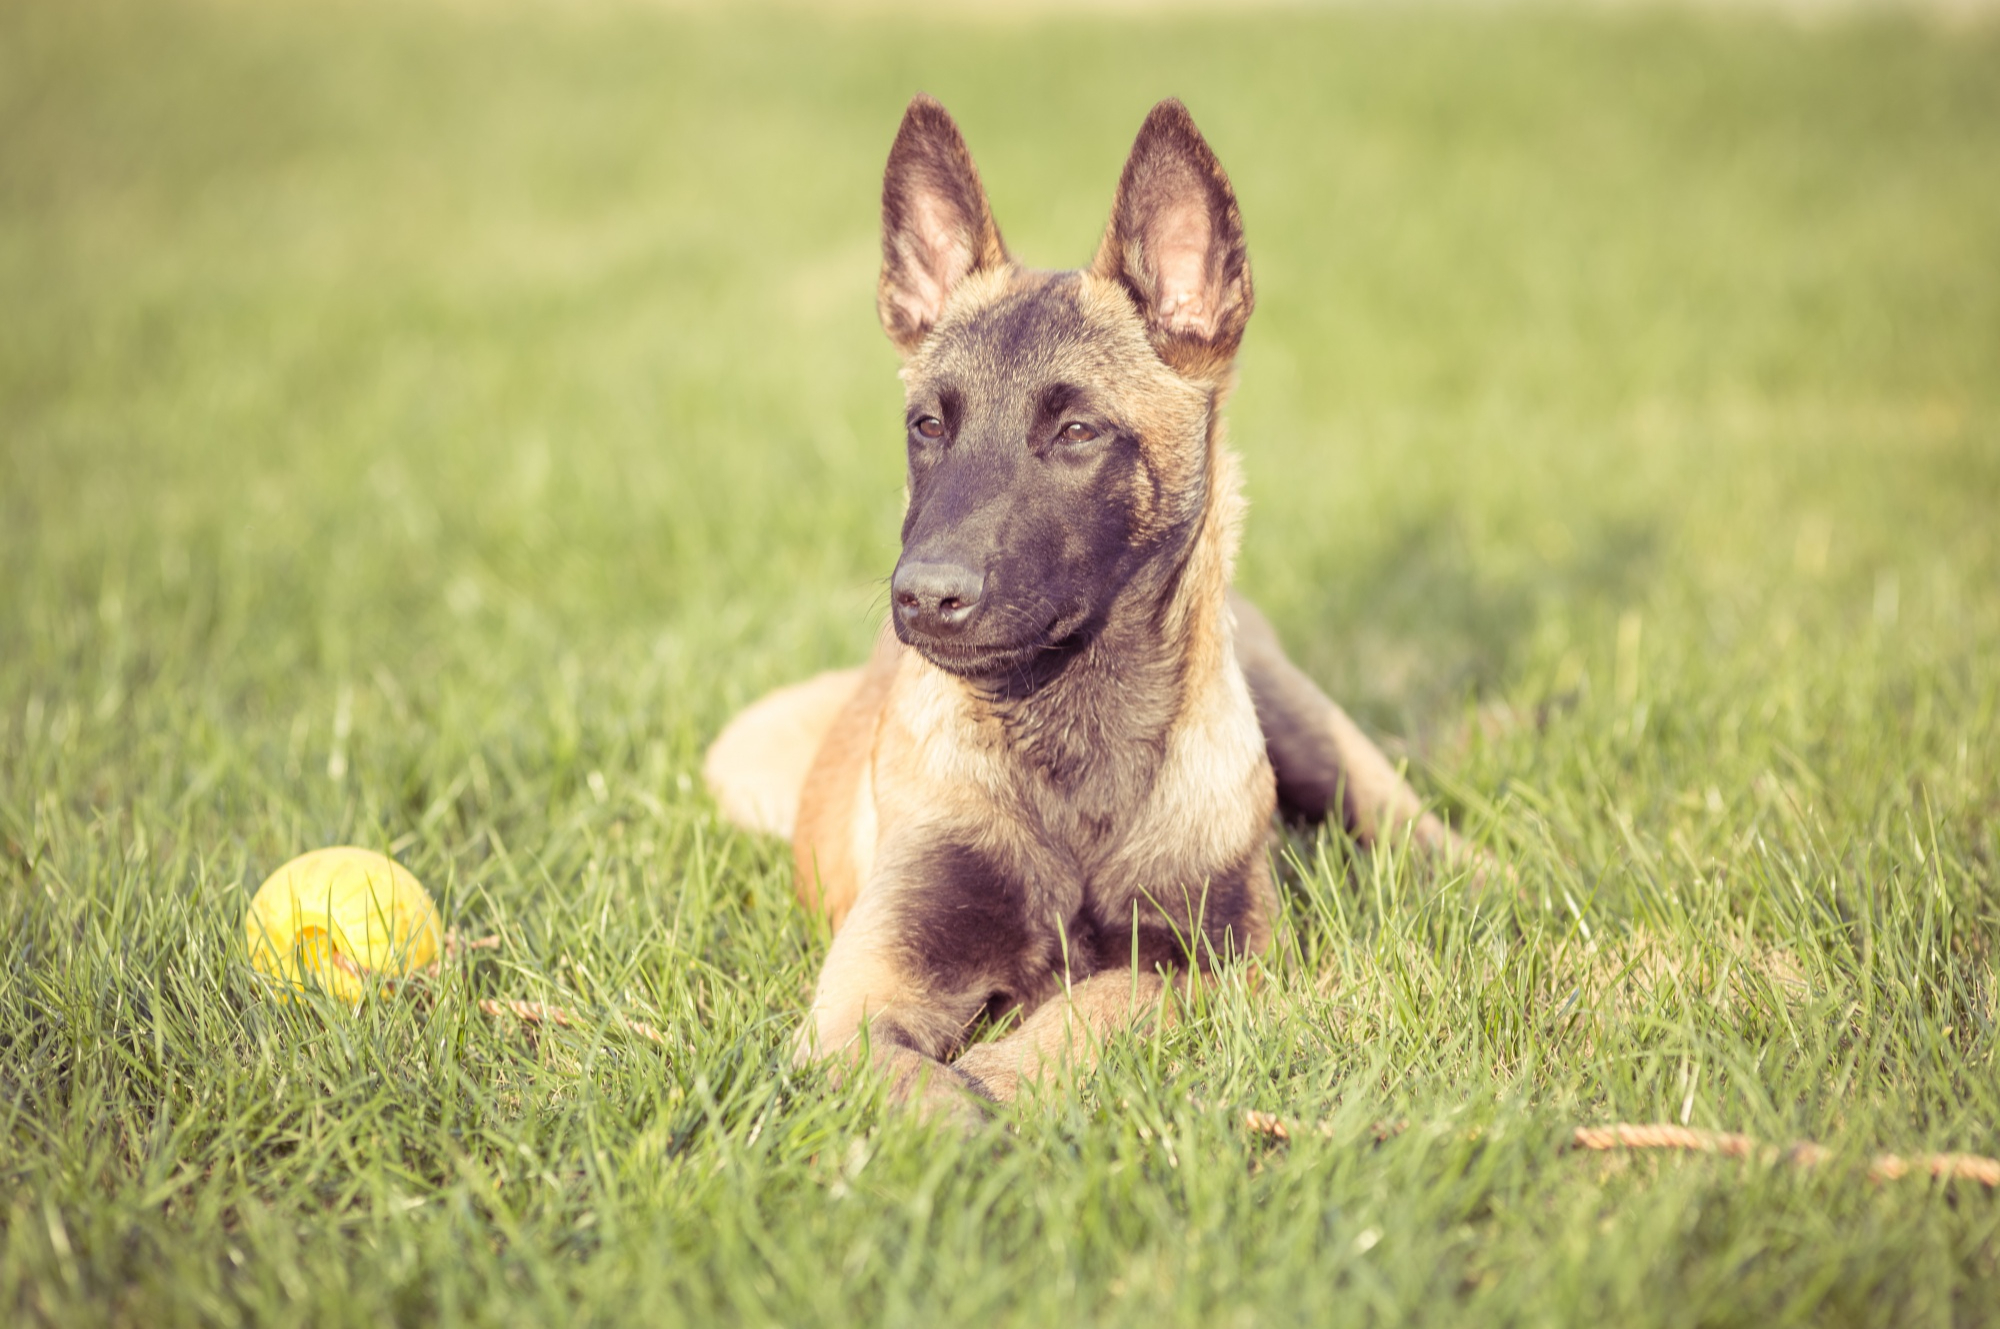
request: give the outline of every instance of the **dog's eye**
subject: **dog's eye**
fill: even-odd
[[[1089,443],[1098,438],[1098,431],[1083,422],[1070,422],[1064,426],[1059,435],[1063,442],[1076,444]]]
[[[945,431],[942,421],[935,416],[926,416],[918,420],[915,427],[917,432],[924,438],[934,440],[942,437]]]

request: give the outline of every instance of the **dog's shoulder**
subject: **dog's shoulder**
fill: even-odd
[[[867,662],[855,675],[853,685],[816,745],[796,798],[797,818],[792,833],[796,891],[807,908],[824,912],[837,929],[850,910],[873,866],[877,825],[876,757],[886,712],[909,653],[885,626]]]

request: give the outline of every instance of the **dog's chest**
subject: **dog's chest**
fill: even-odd
[[[1100,756],[1085,778],[1069,783],[1026,770],[1014,781],[1010,808],[1001,814],[1008,865],[1021,886],[1016,896],[1034,923],[1044,927],[1126,927],[1135,912],[1156,920],[1163,910],[1188,921],[1201,910],[1199,902],[1175,907],[1203,894],[1213,880],[1239,873],[1248,852],[1261,849],[1266,818],[1244,818],[1239,826],[1219,826],[1214,814],[1222,800],[1206,797],[1190,802],[1188,784],[1176,778],[1176,763],[1170,751],[1148,749]],[[1208,777],[1230,779],[1227,762]]]
[[[1272,810],[1272,780],[1247,690],[1224,672],[1190,698],[1125,674],[1124,689],[1067,695],[1031,710],[968,709],[955,730],[961,741],[926,748],[931,782],[906,786],[898,802],[917,814],[909,823],[885,817],[884,835],[906,823],[913,835],[894,853],[903,932],[934,983],[942,989],[982,989],[1032,1007],[1065,972],[1073,980],[1103,968],[1205,965],[1225,951],[1254,948],[1264,924],[1265,844]]]

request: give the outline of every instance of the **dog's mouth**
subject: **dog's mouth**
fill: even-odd
[[[906,642],[934,666],[962,678],[980,680],[1023,673],[1051,648],[1039,643],[1005,646],[979,645],[919,638]]]
[[[999,643],[905,633],[898,624],[898,636],[933,665],[950,674],[970,681],[1032,688],[1073,654],[1078,635],[1069,615],[1060,614],[1041,631],[1015,641]]]

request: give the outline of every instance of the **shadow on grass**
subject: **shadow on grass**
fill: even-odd
[[[1455,512],[1440,508],[1401,516],[1350,562],[1324,556],[1308,575],[1313,588],[1289,634],[1300,662],[1370,729],[1419,741],[1440,726],[1458,723],[1457,701],[1491,694],[1514,676],[1544,618],[1615,611],[1641,597],[1656,571],[1662,543],[1658,525],[1640,516],[1580,517],[1577,526],[1536,541],[1500,537],[1482,546]]]

